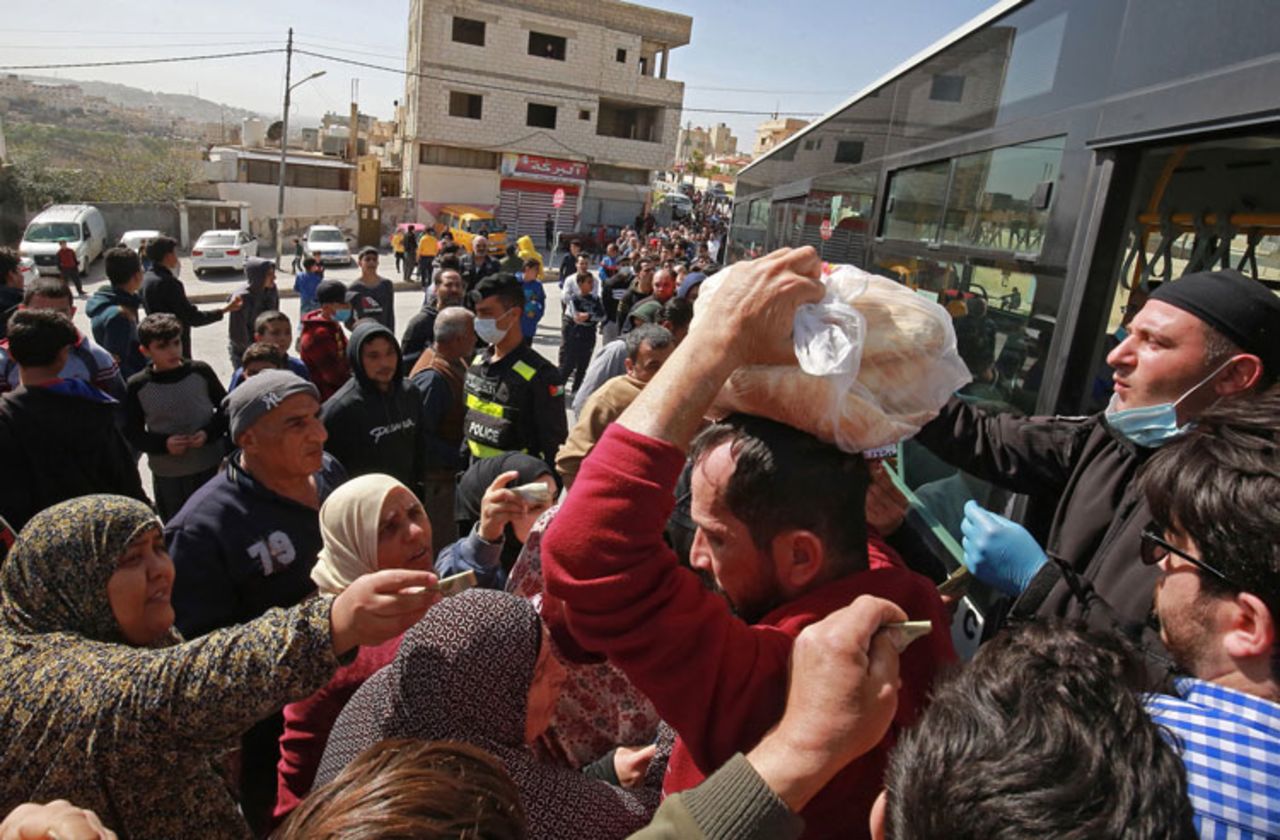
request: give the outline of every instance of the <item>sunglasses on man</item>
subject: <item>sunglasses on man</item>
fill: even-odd
[[[1192,564],[1202,571],[1209,573],[1235,589],[1240,590],[1245,589],[1225,574],[1205,561],[1177,548],[1164,539],[1162,535],[1163,531],[1153,523],[1142,530],[1140,553],[1142,562],[1149,566],[1156,565],[1170,555],[1176,556]]]

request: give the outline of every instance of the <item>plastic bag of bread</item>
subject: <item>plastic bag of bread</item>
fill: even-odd
[[[738,412],[768,417],[806,431],[851,453],[892,445],[915,434],[957,390],[972,379],[958,352],[951,318],[943,307],[897,282],[848,266],[824,265],[823,279],[829,293],[821,303],[802,306],[797,312],[794,329],[797,366],[748,366],[734,372],[712,405],[714,418]],[[714,276],[704,283],[702,298],[715,293],[720,278]]]

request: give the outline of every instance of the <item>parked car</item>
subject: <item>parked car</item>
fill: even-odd
[[[20,256],[19,261],[19,271],[23,279],[23,287],[25,288],[40,276],[34,260],[30,257]]]
[[[41,274],[59,274],[57,254],[60,242],[65,241],[76,254],[81,275],[86,274],[90,264],[102,254],[106,247],[106,224],[98,208],[87,205],[54,205],[39,213],[28,226],[19,247],[20,256],[31,257]]]
[[[312,225],[305,232],[302,240],[304,255],[311,257],[326,265],[332,264],[351,265],[354,261],[347,239],[341,229],[335,226],[319,225]]]
[[[166,235],[159,230],[130,230],[121,235],[118,244],[119,246],[128,248],[136,252],[143,246],[151,241]]]
[[[243,271],[246,259],[258,256],[259,242],[256,237],[239,230],[210,230],[200,235],[191,251],[191,261],[194,272],[198,276],[207,271],[215,269],[227,269]]]

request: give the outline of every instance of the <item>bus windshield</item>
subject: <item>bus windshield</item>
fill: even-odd
[[[73,222],[48,222],[34,224],[29,227],[24,238],[31,242],[56,242],[64,240],[68,242],[80,241],[80,226]]]

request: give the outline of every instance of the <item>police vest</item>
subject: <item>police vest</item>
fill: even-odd
[[[477,355],[467,373],[465,382],[466,400],[465,434],[470,454],[476,458],[490,457],[509,452],[527,452],[529,443],[527,438],[529,424],[535,422],[534,418],[522,418],[520,406],[530,404],[527,398],[537,370],[527,362],[517,361],[509,368],[503,368],[491,375],[486,375],[477,368],[484,362],[483,355]]]

